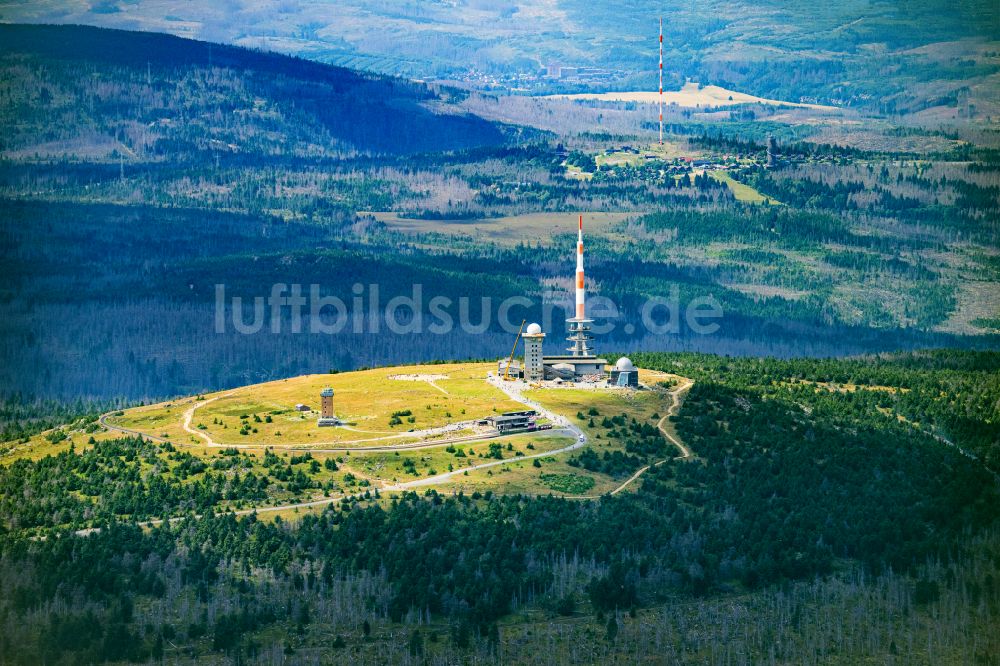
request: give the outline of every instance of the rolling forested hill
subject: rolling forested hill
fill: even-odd
[[[82,23],[130,29],[137,27],[189,37],[267,48],[346,66],[425,78],[460,79],[474,86],[510,86],[534,89],[655,89],[657,17],[664,17],[666,82],[672,90],[688,79],[790,101],[815,100],[890,113],[913,114],[956,102],[973,104],[982,118],[997,113],[999,9],[991,0],[846,1],[821,5],[803,0],[706,0],[698,3],[641,1],[597,4],[583,0],[479,2],[409,2],[350,0],[333,4],[319,0],[304,0],[279,6],[275,12],[256,11],[249,3],[198,6],[184,0],[169,0],[152,4],[109,1],[77,5],[45,0],[6,6],[6,19],[24,22]],[[545,78],[542,73],[546,65],[596,69],[576,77]]]
[[[118,157],[147,160],[232,156],[245,159],[248,155],[295,156],[374,152],[399,153],[448,150],[501,143],[504,139],[495,125],[465,114],[430,109],[439,97],[425,86],[396,78],[372,75],[286,56],[156,34],[73,26],[0,25],[0,57],[7,84],[0,123],[14,131],[4,133],[2,149],[11,154],[45,157],[65,155]]]
[[[612,299],[619,311],[600,349],[641,350],[688,349],[726,354],[837,355],[932,346],[996,346],[998,158],[987,134],[979,144],[940,130],[896,126],[847,112],[749,104],[727,109],[671,108],[664,147],[647,149],[656,131],[645,110],[514,95],[493,97],[339,68],[293,57],[169,36],[73,26],[5,25],[0,27],[0,326],[0,380],[14,415],[44,398],[141,401],[311,372],[437,359],[494,357],[509,351],[512,336],[491,319],[482,332],[397,336],[386,330],[332,336],[266,332],[249,335],[216,331],[216,284],[248,305],[277,284],[315,285],[350,302],[355,286],[380,285],[381,304],[423,286],[425,315],[434,296],[471,300],[472,323],[481,322],[480,299],[520,296],[533,303],[510,317],[547,320],[553,346],[562,334],[562,309],[570,300],[573,225],[579,212],[587,214],[589,292]],[[716,299],[725,314],[716,335],[651,334],[642,320],[643,304],[676,295],[684,306],[700,297]],[[768,167],[767,136],[780,137],[779,159]],[[825,144],[848,136],[870,148]]]

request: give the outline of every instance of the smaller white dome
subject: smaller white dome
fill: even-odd
[[[636,369],[630,359],[626,357],[622,357],[615,363],[615,369],[619,371],[631,371]]]
[[[539,324],[535,323],[532,323],[527,326],[525,333],[527,335],[537,335],[542,333],[542,330]]]

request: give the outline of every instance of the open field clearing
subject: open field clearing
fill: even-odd
[[[200,402],[198,398],[193,396],[177,400],[129,409],[119,416],[113,415],[108,417],[108,422],[112,425],[139,432],[154,437],[168,439],[172,441],[187,441],[191,436],[183,427],[183,416],[185,412],[195,406]]]
[[[572,444],[574,440],[564,434],[543,432],[511,435],[488,441],[481,441],[423,450],[372,453],[358,452],[344,458],[344,466],[361,476],[380,480],[389,483],[402,483],[441,473],[475,467],[484,463],[502,459],[511,465],[533,469],[532,460],[523,460],[526,456],[557,450]],[[479,485],[482,491],[490,484],[470,484],[470,480],[481,478],[491,479],[509,465],[505,464],[481,470],[469,470],[466,475],[455,476],[446,482],[428,487],[436,487],[443,492],[456,492]],[[498,492],[507,490],[499,488],[492,488]]]
[[[639,373],[644,384],[651,385],[661,382],[676,388],[667,394],[666,389],[640,392],[581,388],[539,389],[525,392],[525,397],[569,418],[589,436],[587,448],[599,456],[624,453],[627,449],[613,432],[615,427],[635,420],[638,424],[655,425],[666,438],[670,446],[665,457],[653,464],[663,464],[678,456],[685,457],[689,452],[674,449],[679,440],[673,425],[666,416],[678,410],[691,381],[679,376],[644,370]],[[618,477],[588,469],[571,462],[577,458],[578,452],[565,452],[533,460],[512,459],[510,463],[487,469],[474,470],[453,479],[449,484],[440,486],[441,492],[458,492],[492,491],[505,494],[552,495],[582,499],[599,497],[604,494],[635,490],[635,482],[647,466]],[[622,418],[617,424],[609,426],[605,418]],[[675,405],[674,391],[680,391],[678,401]]]
[[[678,91],[663,91],[663,104],[692,108],[706,106],[726,106],[757,103],[778,106],[788,106],[828,111],[838,111],[837,107],[814,104],[795,103],[758,97],[712,85],[700,87],[698,83],[688,82]],[[578,100],[588,100],[614,102],[634,102],[652,104],[658,104],[660,95],[655,91],[646,91],[568,94],[545,96],[552,98]]]
[[[534,213],[501,217],[466,220],[405,219],[395,212],[374,212],[370,214],[396,231],[416,235],[430,233],[467,236],[504,245],[514,245],[524,242],[547,244],[557,235],[575,233],[578,213]],[[595,234],[611,235],[611,228],[618,223],[638,215],[634,213],[614,212],[584,212],[584,222],[588,235]]]
[[[643,155],[638,152],[632,152],[617,151],[610,153],[600,153],[595,156],[595,161],[598,166],[605,167],[612,167],[628,165],[629,166],[638,166],[645,162]]]
[[[190,426],[218,445],[258,445],[318,447],[324,445],[359,447],[402,443],[445,433],[427,432],[450,424],[484,417],[494,413],[517,409],[521,406],[479,379],[485,376],[489,364],[434,365],[434,376],[446,378],[427,381],[392,377],[419,374],[422,366],[388,368],[330,375],[310,375],[260,384],[208,395],[201,405],[158,406],[134,414],[131,410],[114,424],[158,436],[168,423],[173,427],[179,424],[185,438],[191,433],[182,430],[184,421],[189,418]],[[334,388],[334,414],[347,425],[343,427],[321,427],[317,425],[320,391],[326,387]],[[308,407],[307,411],[296,410],[296,404]]]
[[[671,160],[681,158],[699,158],[704,155],[704,151],[690,145],[685,141],[668,135],[664,137],[663,145],[654,140],[649,143],[639,143],[630,147],[630,150],[615,150],[599,153],[595,156],[595,160],[598,165],[611,167],[623,165],[640,166],[646,163],[648,159],[653,158],[663,160]]]
[[[465,475],[453,478],[451,482],[435,487],[439,492],[452,493],[461,491],[467,494],[490,491],[503,494],[549,495],[573,497],[582,495],[598,497],[617,488],[621,482],[604,474],[588,471],[568,464],[571,452],[538,459],[539,466],[534,466],[534,460],[513,459],[507,464],[483,470],[474,470]]]
[[[622,414],[640,421],[656,420],[663,416],[673,403],[669,390],[689,380],[678,375],[639,368],[640,383],[655,389],[638,391],[622,389],[607,389],[572,387],[553,389],[534,389],[526,391],[524,396],[559,414],[572,415],[575,423],[588,434],[600,434],[599,430],[588,424],[589,419],[596,416],[613,416]],[[579,413],[586,415],[588,419],[579,419]],[[593,408],[598,414],[589,413]]]
[[[1000,317],[1000,293],[995,282],[989,281],[964,281],[959,284],[957,292],[958,305],[947,320],[940,326],[940,330],[950,332],[966,334],[982,332],[984,329],[977,325],[977,322],[993,320]]]
[[[708,175],[718,181],[726,184],[733,193],[736,199],[739,201],[758,204],[766,201],[773,205],[778,203],[761,194],[751,187],[735,180],[727,173],[720,171],[709,171]]]

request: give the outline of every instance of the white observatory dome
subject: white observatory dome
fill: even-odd
[[[633,371],[636,369],[634,365],[630,359],[626,357],[622,357],[615,363],[615,369],[618,371]]]
[[[538,335],[542,333],[542,330],[539,324],[535,323],[532,323],[527,326],[525,333],[527,335]]]

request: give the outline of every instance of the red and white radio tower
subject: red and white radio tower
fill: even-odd
[[[659,144],[663,144],[663,61],[663,41],[662,16],[659,21]]]

